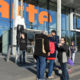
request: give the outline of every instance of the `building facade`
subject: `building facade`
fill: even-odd
[[[79,12],[76,11],[76,8],[73,8],[69,6],[64,4],[64,3],[61,2],[64,0],[55,0],[57,1],[53,0],[24,0],[23,7],[23,16],[25,21],[26,27],[27,29],[31,29],[38,30],[47,31],[49,35],[49,32],[50,34],[51,30],[55,30],[57,31],[57,35],[59,35],[61,37],[66,37],[67,42],[70,46],[71,42],[72,41],[76,42],[75,43],[78,47],[79,50],[80,46],[80,30],[79,32],[80,26],[80,17]],[[18,14],[19,16],[20,12],[20,0],[0,0],[0,52],[1,52],[6,54],[8,50],[8,46],[12,43],[12,31],[14,27],[14,25],[15,15]],[[17,11],[17,7],[16,10],[14,9],[16,4],[18,5],[18,9]],[[15,1],[18,1],[18,4],[16,3],[15,5]]]

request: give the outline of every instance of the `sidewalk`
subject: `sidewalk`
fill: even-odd
[[[27,62],[27,64],[23,66],[19,66],[14,63],[10,61],[11,62],[7,62],[5,61],[3,56],[1,57],[0,55],[0,80],[36,80],[36,67],[33,62],[33,59],[30,59],[28,64]],[[80,80],[80,53],[77,53],[76,55],[75,66],[73,67],[73,71],[70,75],[70,80]],[[59,76],[55,75],[55,79],[53,80],[60,80]]]
[[[34,78],[36,78],[35,74],[34,74],[30,71],[27,69],[22,68],[24,67],[20,67],[13,63],[14,62],[9,62],[7,63],[4,59],[0,57],[0,80],[37,80]]]

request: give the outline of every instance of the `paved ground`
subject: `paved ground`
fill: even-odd
[[[35,80],[35,74],[34,74],[30,71],[29,70],[22,67],[17,66],[17,65],[12,62],[7,62],[9,63],[5,62],[4,58],[3,60],[1,56],[0,58],[0,80]]]
[[[11,62],[6,62],[3,56],[0,56],[0,80],[36,80],[36,67],[33,62],[33,58],[32,60],[31,58],[27,64],[23,66],[19,66],[14,63],[10,61]],[[75,66],[73,67],[73,71],[70,75],[70,80],[80,80],[80,53],[77,53],[76,56]],[[60,80],[59,75],[58,77],[56,74],[55,79],[51,79],[54,80]]]
[[[75,65],[73,68],[73,71],[71,75],[70,74],[71,80],[80,80],[80,52],[76,54]]]

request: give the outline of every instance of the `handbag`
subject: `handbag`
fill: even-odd
[[[68,62],[67,56],[65,51],[64,53],[63,51],[62,56],[62,63],[64,63]]]
[[[73,61],[69,58],[68,60],[68,64],[71,66],[75,66],[74,65]]]

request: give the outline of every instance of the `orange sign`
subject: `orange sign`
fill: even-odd
[[[4,0],[0,0],[0,9],[1,17],[5,18],[9,18],[9,4],[5,1]]]
[[[4,0],[0,0],[0,9],[1,17],[6,18],[10,19],[9,18],[9,3],[8,2]],[[38,9],[35,9],[35,6],[30,4],[29,4],[27,8],[26,6],[26,12],[29,14],[28,19],[29,17],[29,22],[30,22],[34,23],[35,21],[35,14],[38,14]],[[47,11],[41,11],[38,16],[38,19],[40,24],[44,24],[45,20],[47,22],[49,22],[47,21],[52,22],[52,19],[50,15]],[[20,12],[20,5],[18,8],[18,15]],[[13,7],[12,9],[12,19],[13,17]],[[24,11],[24,7],[23,5],[23,9]],[[14,8],[14,5],[13,6]],[[47,17],[44,17],[45,16]]]

